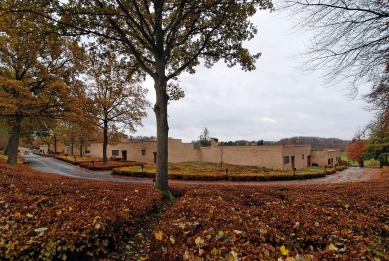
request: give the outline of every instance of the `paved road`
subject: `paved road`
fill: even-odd
[[[151,179],[132,177],[123,178],[112,175],[110,171],[98,172],[93,172],[51,157],[47,157],[36,155],[31,153],[28,155],[22,155],[29,163],[32,169],[49,173],[54,173],[66,176],[78,178],[124,182],[131,182],[152,183]],[[180,183],[191,184],[218,184],[225,185],[229,184],[231,185],[235,184],[251,186],[266,185],[303,185],[320,184],[339,183],[361,181],[366,181],[380,178],[379,171],[366,168],[350,167],[347,169],[336,173],[323,178],[303,180],[281,181],[255,182],[233,182],[219,181],[215,182],[205,181],[189,181],[169,180],[170,184]]]
[[[21,155],[27,160],[31,168],[38,171],[49,173],[53,173],[71,177],[98,180],[116,181],[127,182],[137,182],[148,183],[152,182],[148,179],[145,179],[133,177],[129,178],[121,178],[111,175],[111,171],[95,172],[80,168],[81,167],[50,157],[40,156],[35,154],[29,153],[29,155],[25,155],[22,153]]]

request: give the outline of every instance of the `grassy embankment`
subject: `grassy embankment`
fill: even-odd
[[[278,180],[304,179],[322,177],[328,174],[331,174],[337,171],[346,168],[341,166],[334,168],[312,167],[294,170],[290,169],[286,170],[276,170],[263,167],[253,166],[243,166],[228,164],[223,164],[222,167],[218,163],[200,162],[183,162],[181,163],[169,163],[168,170],[169,174],[169,178],[173,179],[196,180],[226,180],[255,181]],[[112,171],[116,175],[135,176],[148,177],[152,178],[155,176],[156,168],[156,164],[145,164],[126,167],[116,168]]]

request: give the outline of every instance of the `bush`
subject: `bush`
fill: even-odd
[[[348,166],[349,165],[348,161],[344,160],[339,160],[339,165],[342,166]]]

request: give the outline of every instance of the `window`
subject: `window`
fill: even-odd
[[[302,154],[302,158],[304,161],[304,154]]]
[[[141,150],[142,156],[145,156],[146,154],[146,150]]]
[[[90,154],[90,150],[85,150],[85,154]]]
[[[328,165],[331,165],[331,159],[328,159]]]
[[[112,150],[112,156],[119,156],[119,150]]]
[[[289,156],[284,156],[283,159],[284,164],[288,164],[289,162]]]

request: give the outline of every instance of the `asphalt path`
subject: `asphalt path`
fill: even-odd
[[[75,165],[56,159],[52,157],[47,157],[38,155],[31,153],[27,155],[21,152],[21,156],[26,160],[27,160],[31,168],[38,171],[57,174],[70,177],[87,179],[98,180],[114,181],[125,182],[137,182],[148,183],[153,182],[149,179],[138,178],[134,177],[124,178],[117,177],[111,174],[111,171],[102,171],[96,172],[81,168],[77,165]]]
[[[69,163],[51,157],[47,157],[29,153],[29,155],[20,154],[28,161],[31,168],[38,171],[57,174],[70,177],[97,180],[113,181],[122,182],[129,182],[152,183],[152,179],[133,177],[118,177],[111,174],[111,171],[91,171]],[[367,181],[377,179],[380,177],[379,171],[366,168],[350,167],[345,170],[332,174],[322,178],[302,180],[280,181],[252,182],[243,182],[221,181],[211,182],[213,181],[193,181],[169,180],[169,184],[176,184],[174,183],[199,185],[203,184],[214,185],[218,184],[223,185],[243,185],[247,186],[270,185],[302,185],[323,184]]]

